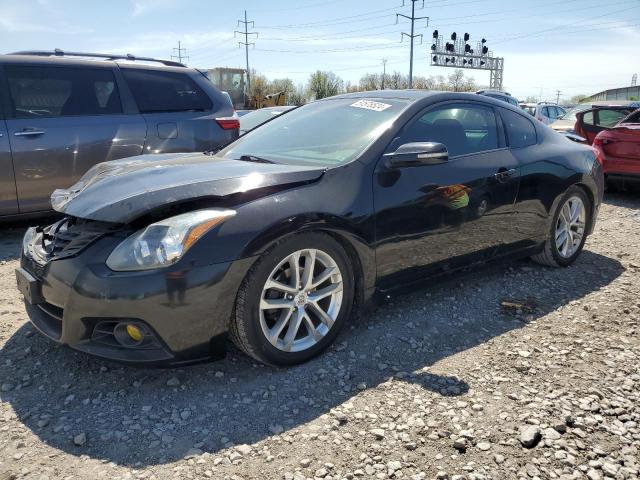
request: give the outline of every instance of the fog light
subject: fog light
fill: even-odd
[[[144,336],[142,332],[137,326],[130,324],[129,323],[126,327],[126,331],[131,339],[135,341],[136,342],[140,342],[143,338]]]
[[[144,327],[132,323],[120,322],[115,327],[113,331],[115,338],[120,345],[127,347],[136,347],[142,344],[145,336]]]

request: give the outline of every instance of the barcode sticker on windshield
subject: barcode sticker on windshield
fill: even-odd
[[[349,106],[358,108],[362,108],[376,111],[380,112],[392,106],[393,105],[374,101],[365,100],[360,100]]]

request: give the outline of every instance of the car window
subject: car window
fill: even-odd
[[[463,104],[465,105],[450,105],[431,110],[412,122],[403,132],[399,144],[415,142],[436,142],[444,144],[449,152],[450,156],[456,156],[480,152],[498,148],[498,139],[496,123],[496,119],[492,109],[483,106]]]
[[[548,117],[550,118],[550,114],[549,109],[548,107],[542,107],[541,110],[543,116]]]
[[[122,72],[133,94],[139,109],[142,113],[173,112],[184,111],[204,111],[212,109],[212,101],[188,75],[181,73],[131,69],[122,68]]]
[[[250,131],[215,155],[226,158],[239,159],[245,155],[258,157],[277,163],[310,165],[331,167],[346,163],[356,158],[373,142],[389,129],[393,122],[407,106],[409,101],[401,99],[377,98],[352,98],[327,99],[311,103],[274,118],[260,127]]]
[[[556,119],[557,118],[563,117],[566,113],[566,111],[564,108],[560,107],[556,107],[557,115]]]
[[[11,66],[5,67],[13,116],[17,118],[31,118],[57,116],[98,115],[122,113],[122,106],[115,79],[112,71],[104,69],[65,67]]]
[[[583,123],[586,124],[590,125],[594,125],[594,116],[593,111],[587,111],[583,116]]]
[[[519,106],[518,100],[515,98],[511,97],[507,97],[509,103],[510,103],[515,106]]]
[[[525,106],[521,106],[521,108],[532,116],[535,116],[536,108],[535,106],[531,106],[523,105]]]
[[[505,109],[500,109],[500,113],[504,124],[508,145],[512,148],[520,148],[532,145],[537,142],[536,131],[533,123],[522,115],[516,113]]]
[[[628,111],[619,110],[603,109],[598,109],[598,125],[604,127],[613,127],[628,114]]]
[[[240,117],[240,129],[244,131],[248,131],[269,120],[289,110],[290,108],[285,107],[281,108],[269,108],[256,110]]]

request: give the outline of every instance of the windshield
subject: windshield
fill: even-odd
[[[282,116],[277,117],[257,129],[251,131],[221,151],[217,155],[225,158],[238,159],[243,155],[258,157],[278,163],[311,165],[334,166],[351,161],[359,155],[377,138],[386,130],[408,104],[409,100],[391,99],[373,99],[339,98],[315,102],[296,109]]]
[[[561,119],[574,122],[577,120],[576,115],[577,113],[590,109],[591,107],[590,105],[582,104],[584,105],[579,105],[575,106],[569,110],[563,115],[557,118]]]
[[[278,115],[283,113],[292,108],[293,107],[282,107],[280,108],[266,108],[250,112],[240,118],[240,129],[244,131],[248,131]]]

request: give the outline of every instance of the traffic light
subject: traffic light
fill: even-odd
[[[438,30],[434,30],[433,33],[433,38],[438,38],[439,34]]]
[[[451,40],[455,41],[457,37],[457,36],[456,32],[453,32],[451,36]]]
[[[467,42],[469,40],[470,36],[468,33],[465,33],[464,36],[464,41]]]
[[[488,53],[488,48],[486,45],[482,47],[482,54],[485,55]]]

